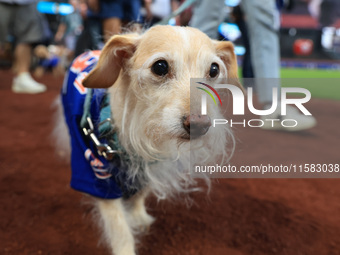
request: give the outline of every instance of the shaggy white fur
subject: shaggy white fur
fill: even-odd
[[[130,255],[135,254],[135,242],[134,235],[135,231],[148,229],[154,219],[147,213],[144,202],[147,195],[150,191],[160,199],[164,199],[179,193],[185,193],[197,189],[195,178],[204,178],[209,186],[209,177],[193,173],[191,165],[197,163],[201,165],[212,163],[225,162],[230,156],[233,149],[234,139],[229,128],[221,125],[211,129],[192,140],[182,121],[193,114],[199,116],[201,107],[201,91],[190,91],[190,78],[208,78],[211,85],[221,78],[237,78],[237,65],[232,43],[228,42],[219,42],[211,40],[204,34],[193,28],[162,26],[156,26],[142,34],[130,34],[113,36],[103,49],[98,64],[83,81],[84,87],[99,88],[109,88],[112,112],[115,126],[119,135],[120,142],[129,155],[131,160],[128,170],[128,176],[132,179],[136,178],[144,180],[146,188],[128,200],[119,199],[111,200],[96,199],[96,206],[105,238],[113,254],[120,255]],[[166,61],[169,70],[163,75],[158,75],[153,69],[153,65],[158,61]],[[223,118],[219,108],[208,102],[208,114],[211,119]],[[68,144],[59,137],[69,133],[61,126],[55,130],[57,139],[64,144]],[[219,73],[217,77],[209,78],[209,71],[213,63],[218,65]],[[231,150],[227,151],[228,144]]]

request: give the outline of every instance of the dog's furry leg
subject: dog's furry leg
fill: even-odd
[[[110,245],[112,253],[115,255],[135,255],[135,243],[131,228],[128,223],[124,206],[123,207],[122,199],[113,199],[111,200],[98,200],[98,207],[102,221],[102,227],[104,231],[106,242]]]
[[[131,225],[135,231],[139,232],[143,232],[148,231],[150,226],[154,221],[155,220],[152,216],[148,214],[145,205],[145,200],[148,194],[149,194],[149,189],[145,189],[136,194],[125,202],[128,210],[128,219],[130,223],[130,227]]]

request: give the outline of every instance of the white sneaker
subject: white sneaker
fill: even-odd
[[[286,109],[286,116],[280,115],[280,109],[276,110],[273,114],[266,116],[261,116],[262,121],[263,119],[264,125],[260,128],[268,130],[272,130],[291,131],[291,132],[300,131],[312,128],[317,124],[316,120],[313,116],[309,115],[308,116],[301,113],[297,109],[293,107],[288,105]],[[267,121],[270,119],[277,119],[274,121]]]
[[[26,73],[22,73],[13,79],[12,91],[16,93],[27,93],[32,94],[41,93],[46,91],[46,86],[42,84],[35,81],[28,72],[24,72]]]

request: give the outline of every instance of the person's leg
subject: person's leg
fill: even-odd
[[[279,41],[278,30],[279,28],[277,12],[274,0],[242,0],[242,10],[244,11],[250,43],[252,65],[254,72],[255,78],[262,80],[256,84],[258,97],[260,103],[267,104],[271,104],[272,100],[272,88],[279,88],[280,86],[278,79],[280,76],[280,62]],[[261,78],[278,78],[269,80]]]
[[[277,88],[279,93],[281,85],[280,82],[280,62],[279,41],[279,37],[278,33],[279,25],[278,13],[275,4],[275,0],[242,0],[242,7],[245,14],[249,35],[251,51],[252,65],[255,73],[257,92],[259,102],[263,104],[264,109],[268,109],[272,107],[273,97],[273,88]],[[278,106],[272,114],[260,116],[263,119],[278,119],[282,120],[287,119],[294,119],[297,123],[295,127],[284,127],[276,122],[275,124],[265,121],[262,129],[293,131],[299,131],[314,127],[316,124],[316,119],[312,116],[306,116],[302,114],[295,108],[291,106],[287,106],[287,115],[281,115],[281,111],[280,102],[278,102]]]
[[[254,78],[253,67],[252,68],[250,49],[250,44],[248,34],[248,32],[242,9],[239,6],[234,8],[234,15],[237,17],[235,21],[241,32],[242,36],[242,41],[245,48],[245,53],[243,57],[242,72],[243,79],[244,78]]]
[[[103,27],[104,42],[107,42],[113,35],[121,33],[121,26],[122,24],[120,19],[118,18],[113,17],[111,18],[107,18],[103,19],[102,25]]]
[[[225,17],[224,13],[225,5],[224,0],[212,0],[214,1],[206,0],[198,0],[194,6],[192,18],[190,22],[190,26],[197,28],[208,35],[211,39],[218,39],[218,27]]]
[[[16,8],[13,27],[14,35],[17,41],[17,45],[14,52],[15,58],[15,72],[17,75],[13,82],[12,90],[17,93],[40,93],[46,91],[46,87],[44,85],[37,82],[32,78],[29,72],[31,62],[32,52],[32,44],[41,42],[45,38],[42,23],[41,15],[36,8],[36,4],[32,3],[27,5],[15,6]]]
[[[31,52],[32,48],[30,44],[22,43],[21,43],[16,46],[14,54],[15,58],[15,64],[16,70],[15,70],[17,75],[21,75],[20,74],[25,72],[29,72],[29,70],[31,62]]]
[[[32,52],[32,48],[30,44],[24,43],[19,43],[16,47],[14,52],[15,58],[15,69],[16,77],[13,81],[12,90],[17,93],[33,93],[31,94],[40,93],[46,91],[46,87],[42,84],[35,81],[31,76],[29,72],[31,62]]]
[[[85,28],[82,35],[81,35],[79,40],[78,38],[78,44],[81,39],[80,43],[84,43],[82,37],[85,37],[85,39],[89,39],[89,45],[84,47],[82,51],[77,53],[76,52],[76,56],[80,55],[80,54],[89,49],[94,50],[102,49],[104,45],[103,41],[102,30],[102,23],[101,19],[93,17],[89,17],[85,22]]]
[[[122,18],[123,22],[128,23],[133,22],[131,23],[136,23],[141,22],[141,16],[140,12],[141,6],[141,1],[139,0],[125,0],[122,2],[123,8],[123,16]]]
[[[338,0],[323,0],[320,5],[320,11],[319,22],[321,26],[321,27],[325,27],[330,26],[336,22],[338,13],[339,11],[338,9],[340,5]]]
[[[7,37],[9,33],[10,23],[11,23],[12,11],[13,10],[12,6],[0,2],[0,56],[6,54]]]
[[[99,14],[102,20],[102,29],[104,40],[104,42],[107,42],[113,35],[121,33],[122,19],[124,14],[123,11],[123,0],[114,0],[112,1],[102,1],[100,2],[101,6],[101,10]]]

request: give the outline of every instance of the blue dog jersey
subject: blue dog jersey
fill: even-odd
[[[82,85],[82,81],[93,68],[99,59],[100,51],[89,51],[76,58],[72,64],[68,73],[65,78],[62,90],[62,100],[66,122],[68,126],[71,139],[71,146],[72,150],[71,157],[71,166],[72,170],[71,187],[77,190],[91,195],[96,197],[110,199],[119,198],[126,195],[125,193],[129,193],[124,187],[124,181],[120,181],[122,176],[120,172],[120,160],[118,159],[109,162],[103,157],[97,154],[97,150],[93,144],[86,138],[81,129],[80,124],[84,109],[84,104],[88,89]],[[103,89],[94,89],[91,104],[91,115],[93,121],[98,120],[100,109],[100,104],[107,91]]]

